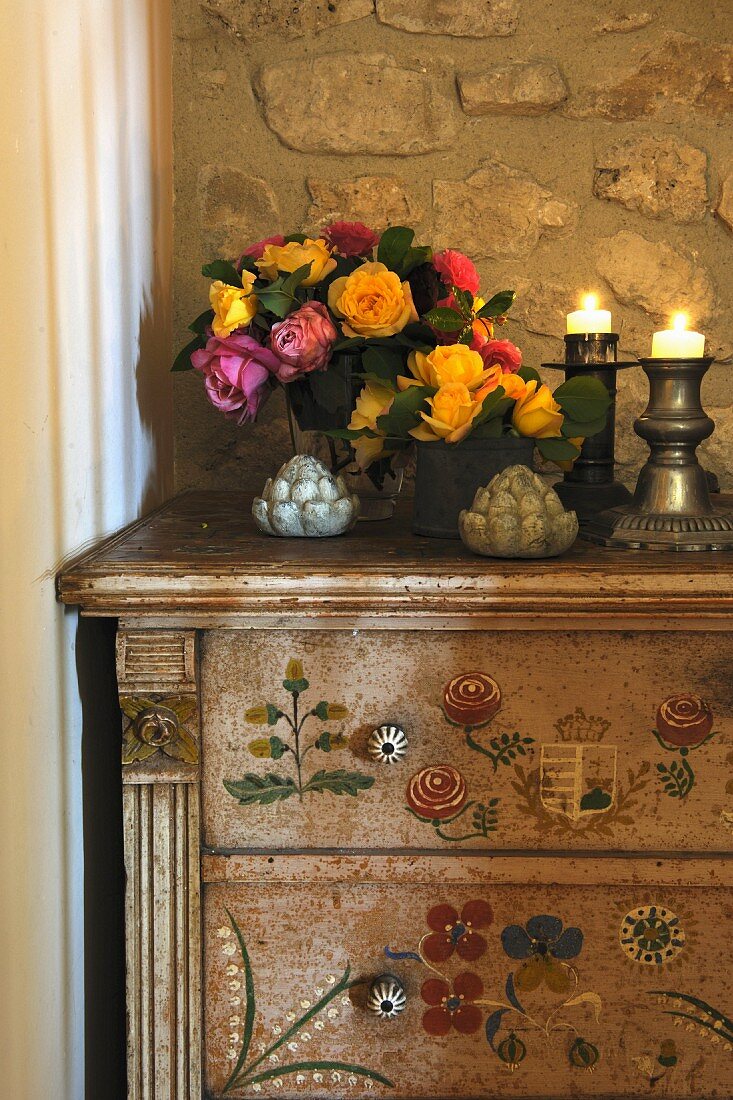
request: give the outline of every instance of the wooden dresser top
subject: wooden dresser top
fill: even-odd
[[[469,628],[483,626],[518,629],[586,628],[733,629],[733,553],[684,553],[605,550],[579,540],[570,552],[557,559],[526,561],[487,559],[473,555],[458,541],[431,539],[410,534],[410,501],[403,501],[394,520],[360,523],[347,535],[331,539],[279,539],[259,534],[250,515],[252,492],[191,491],[181,494],[99,546],[61,573],[57,586],[62,602],[80,605],[83,614],[187,623],[194,626],[235,625],[244,620],[263,626],[293,625]]]

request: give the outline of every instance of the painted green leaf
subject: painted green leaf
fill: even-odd
[[[251,965],[245,942],[239,926],[230,911],[226,909],[227,916],[238,940],[241,955],[245,974],[245,1018],[242,1045],[237,1061],[224,1087],[224,1093],[232,1087],[246,1060],[249,1050],[253,1033],[256,1008],[254,981]]]
[[[313,714],[323,721],[328,720],[328,710],[329,704],[325,701],[320,701],[313,709]]]
[[[306,691],[309,686],[309,681],[304,678],[300,678],[296,679],[285,679],[283,682],[283,686],[287,692],[299,694]]]
[[[272,736],[269,738],[270,748],[270,755],[273,760],[279,760],[289,748],[278,736]]]
[[[321,770],[315,773],[303,787],[303,792],[309,791],[321,793],[328,792],[339,795],[345,794],[356,796],[360,790],[368,790],[374,783],[374,777],[355,772],[340,769],[335,771],[328,772]]]
[[[228,793],[234,797],[242,805],[266,805],[285,800],[298,792],[294,780],[288,777],[281,777],[273,773],[262,775],[247,772],[240,780],[223,780],[223,784]]]
[[[238,287],[242,288],[242,279],[234,266],[231,262],[223,260],[215,260],[202,266],[202,275],[207,278],[220,281],[230,286]]]

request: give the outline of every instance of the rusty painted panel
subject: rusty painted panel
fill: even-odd
[[[471,632],[276,631],[267,633],[235,630],[209,632],[202,643],[202,720],[205,844],[215,848],[394,848],[454,850],[459,848],[727,852],[733,838],[733,690],[729,674],[733,645],[729,636],[702,632],[691,637],[673,633]],[[406,757],[396,764],[379,763],[368,752],[368,734],[383,722],[402,726],[409,742]]]
[[[539,886],[484,884],[409,885],[385,882],[332,884],[211,884],[204,889],[206,1081],[212,1096],[350,1097],[383,1096],[434,1098],[507,1096],[528,1097],[605,1097],[729,1098],[733,1093],[733,974],[723,960],[733,897],[731,888],[633,885]],[[369,983],[386,972],[397,978],[406,992],[405,1010],[393,1019],[381,1019],[366,1009]]]

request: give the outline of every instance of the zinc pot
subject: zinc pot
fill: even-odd
[[[416,534],[440,538],[459,539],[458,517],[461,510],[470,507],[477,489],[487,484],[494,475],[513,465],[525,465],[531,468],[534,448],[534,440],[515,436],[503,436],[495,439],[467,439],[457,444],[450,444],[443,441],[417,442],[417,460],[412,531]]]

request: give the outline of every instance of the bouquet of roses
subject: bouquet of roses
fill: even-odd
[[[254,419],[277,384],[299,399],[290,403],[298,416],[308,401],[326,412],[320,426],[347,450],[342,466],[354,458],[378,480],[393,458],[417,439],[441,439],[454,444],[470,434],[498,435],[505,431],[535,437],[545,457],[571,461],[579,452],[579,439],[602,428],[609,395],[593,379],[574,379],[551,394],[534,370],[521,367],[521,352],[509,340],[494,337],[494,326],[503,324],[515,294],[505,290],[486,300],[479,296],[479,274],[469,258],[452,249],[434,254],[430,246],[415,246],[413,230],[402,226],[388,228],[379,236],[361,223],[334,222],[313,239],[300,234],[272,237],[247,247],[236,262],[217,260],[204,265],[201,273],[210,280],[210,307],[189,326],[195,336],[177,356],[173,370],[195,369],[203,375],[207,396],[214,406],[240,424]]]

